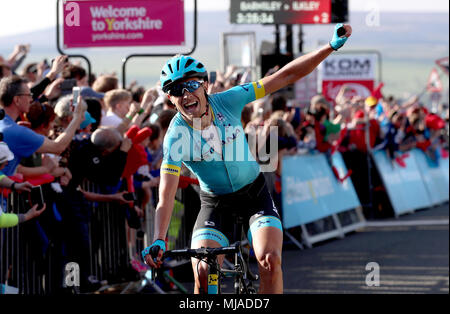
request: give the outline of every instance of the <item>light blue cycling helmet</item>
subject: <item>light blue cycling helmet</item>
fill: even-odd
[[[167,61],[162,70],[160,77],[161,86],[163,91],[166,93],[170,90],[170,86],[174,83],[181,80],[186,78],[197,77],[205,80],[206,82],[208,79],[208,75],[204,65],[200,62],[191,57],[182,55],[177,55]]]

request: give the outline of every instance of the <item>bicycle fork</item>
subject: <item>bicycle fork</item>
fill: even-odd
[[[213,263],[209,265],[209,268],[207,282],[207,293],[210,294],[219,294],[220,292],[219,279],[219,272],[218,265],[217,263]]]

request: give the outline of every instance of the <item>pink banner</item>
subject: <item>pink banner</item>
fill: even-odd
[[[96,1],[65,1],[63,6],[64,16],[64,48],[97,47],[142,46],[184,45],[184,0],[98,0]]]

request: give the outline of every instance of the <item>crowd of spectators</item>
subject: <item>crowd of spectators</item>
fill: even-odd
[[[423,104],[417,94],[403,100],[390,96],[384,97],[381,91],[382,83],[370,95],[364,98],[357,94],[346,84],[342,85],[335,99],[328,99],[320,94],[313,96],[308,104],[301,106],[290,106],[290,99],[282,92],[273,94],[247,105],[242,116],[246,134],[254,134],[255,130],[263,138],[269,136],[269,126],[277,126],[278,146],[278,167],[272,175],[272,190],[275,202],[281,209],[281,187],[282,159],[284,155],[324,153],[335,176],[342,182],[348,177],[359,181],[361,173],[352,172],[351,168],[360,170],[368,167],[366,160],[368,149],[372,151],[384,150],[392,163],[400,167],[406,167],[405,158],[409,157],[408,151],[414,148],[420,149],[427,157],[430,163],[438,165],[439,159],[448,157],[448,128],[449,110],[447,104],[441,103],[433,113],[430,104]],[[331,154],[338,152],[349,158],[345,159],[349,172],[343,175],[338,173],[331,160]],[[364,185],[368,187],[370,182],[364,181]],[[261,151],[253,153],[260,156]],[[380,182],[371,183],[380,186]],[[375,185],[374,189],[381,188]]]
[[[162,157],[162,139],[174,113],[173,107],[157,86],[147,89],[134,83],[127,88],[120,88],[117,77],[111,74],[90,77],[84,68],[77,63],[73,63],[64,55],[58,56],[50,62],[24,64],[22,71],[18,70],[29,52],[30,46],[18,45],[8,59],[0,58],[0,106],[2,115],[0,121],[1,144],[0,149],[0,187],[3,193],[1,200],[0,228],[10,227],[40,216],[40,221],[51,216],[62,221],[64,228],[58,228],[59,237],[65,241],[64,250],[68,261],[80,262],[84,284],[89,274],[83,272],[89,268],[89,225],[91,217],[87,206],[101,202],[116,204],[125,211],[129,228],[139,229],[148,203],[155,198],[151,190],[159,184],[159,167]],[[24,204],[30,208],[20,208],[21,215],[8,212],[8,196],[11,192],[28,193],[32,199],[32,185],[50,185],[50,191],[44,190],[44,205],[40,208],[32,201]],[[85,188],[84,182],[96,183],[100,188],[94,191]],[[48,198],[54,201],[53,213],[45,209]],[[80,97],[73,99],[73,87],[80,87]],[[50,233],[55,231],[43,230]]]
[[[157,84],[147,89],[134,82],[129,86],[122,87],[114,74],[89,75],[81,65],[63,56],[55,57],[50,64],[46,61],[26,64],[18,71],[30,50],[30,46],[18,45],[7,59],[0,57],[0,105],[5,114],[0,121],[0,130],[3,141],[0,145],[0,187],[8,191],[30,192],[32,186],[28,181],[51,183],[52,191],[63,205],[59,207],[62,218],[68,220],[66,230],[81,243],[74,244],[72,255],[81,257],[80,263],[86,263],[87,231],[90,216],[82,207],[87,202],[113,202],[121,205],[127,212],[129,228],[139,228],[148,203],[155,202],[156,195],[151,190],[159,185],[159,169],[163,155],[162,143],[171,120],[176,113],[175,107],[163,93]],[[262,98],[244,107],[241,120],[247,136],[257,134],[267,144],[271,135],[271,126],[277,126],[278,164],[271,183],[275,201],[280,205],[282,157],[286,155],[319,152],[330,155],[334,152],[358,151],[366,153],[368,148],[386,150],[392,161],[405,166],[400,153],[416,147],[422,150],[431,160],[436,161],[444,154],[440,149],[448,146],[448,106],[440,106],[439,112],[432,112],[415,96],[405,101],[381,95],[380,91],[367,98],[352,94],[347,86],[343,85],[335,100],[316,94],[306,106],[290,106],[291,102],[283,91]],[[217,93],[251,80],[251,71],[230,66],[224,73],[217,71],[214,80],[209,86],[209,93]],[[15,217],[6,216],[6,202],[1,202],[0,227],[9,227],[43,214],[46,206],[23,209],[26,214]],[[102,189],[95,192],[84,189],[82,184],[84,180],[99,184]],[[74,101],[71,89],[76,86],[80,87],[80,97]],[[258,161],[262,149],[267,149],[265,144],[253,151]],[[369,145],[366,144],[366,127],[369,123]],[[124,197],[131,192],[138,196],[131,199]]]

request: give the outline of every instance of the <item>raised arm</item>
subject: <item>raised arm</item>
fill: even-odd
[[[326,45],[318,49],[300,57],[290,62],[278,71],[273,74],[262,79],[266,95],[272,93],[293,83],[312,72],[320,63],[334,51],[342,47],[345,42],[352,32],[352,29],[350,25],[337,24],[334,30],[334,34],[332,40]],[[337,31],[342,25],[345,29],[346,33],[341,37],[337,37]]]
[[[72,140],[74,135],[76,131],[84,120],[84,113],[87,109],[87,105],[81,102],[81,95],[78,98],[78,104],[76,108],[74,113],[74,117],[65,131],[58,136],[54,141],[45,138],[44,142],[37,152],[42,153],[51,153],[59,155],[66,149]]]

